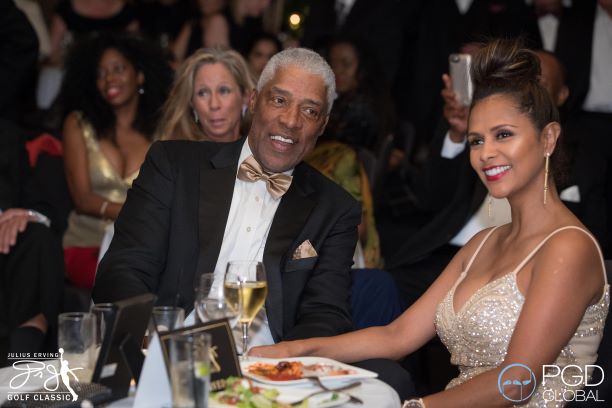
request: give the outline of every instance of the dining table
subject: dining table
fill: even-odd
[[[58,369],[58,360],[52,361],[46,360],[43,365],[50,367],[44,370],[45,375],[37,375],[35,371],[26,375],[27,370],[18,366],[10,366],[0,369],[0,403],[4,402],[10,395],[13,399],[18,392],[30,392],[41,389],[49,377],[49,370]],[[385,383],[375,378],[362,379],[360,385],[346,392],[363,401],[363,404],[348,402],[337,406],[341,408],[357,407],[366,408],[370,407],[383,408],[396,408],[402,405],[395,390]],[[110,403],[107,407],[112,408],[160,408],[160,406],[135,404],[135,388],[133,388],[128,397]],[[315,383],[306,385],[287,385],[282,392],[299,392],[305,395],[320,389]],[[51,380],[49,384],[53,385],[55,381]]]

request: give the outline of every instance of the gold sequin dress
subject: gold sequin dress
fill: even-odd
[[[126,198],[127,192],[139,171],[125,178],[121,177],[102,153],[93,126],[83,116],[81,112],[76,112],[77,118],[80,125],[87,149],[88,171],[91,188],[97,194],[110,202],[123,203]],[[105,229],[112,221],[84,214],[80,214],[73,210],[69,215],[68,226],[63,238],[63,248],[74,247],[99,247],[105,234]]]
[[[435,324],[438,335],[451,354],[451,363],[458,366],[460,374],[447,385],[447,390],[503,363],[509,343],[524,302],[524,297],[517,287],[516,275],[550,237],[560,231],[571,228],[583,231],[595,242],[591,235],[578,227],[568,226],[553,231],[511,272],[492,281],[477,290],[456,313],[453,304],[455,289],[467,274],[474,260],[486,241],[496,229],[495,227],[486,235],[455,284],[437,307]],[[561,351],[554,364],[562,368],[572,363],[582,368],[587,364],[594,364],[597,358],[597,352],[602,336],[610,299],[608,283],[606,279],[602,295],[598,302],[588,307],[576,331],[570,341]],[[559,377],[547,378],[545,386],[539,384],[529,402],[521,407],[562,407],[565,403],[557,401],[563,397],[550,398],[553,394],[560,395],[566,390],[574,390],[582,386],[572,388],[564,385]],[[570,376],[569,367],[566,373],[566,379]],[[604,270],[603,258],[599,252]]]

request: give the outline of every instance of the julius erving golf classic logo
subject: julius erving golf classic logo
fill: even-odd
[[[60,347],[57,353],[9,353],[8,359],[13,361],[12,368],[18,372],[12,378],[9,384],[10,391],[8,393],[7,399],[17,401],[76,401],[78,396],[70,385],[70,380],[79,381],[73,371],[83,369],[76,367],[70,367],[68,361],[63,357],[64,350]],[[38,383],[42,383],[42,389],[34,391],[24,391],[23,389],[32,381]],[[62,383],[64,387],[60,387]]]

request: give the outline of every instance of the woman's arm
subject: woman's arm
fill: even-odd
[[[387,326],[373,327],[333,337],[316,338],[283,342],[271,346],[255,347],[248,354],[265,357],[279,357],[312,355],[331,358],[345,362],[353,362],[373,358],[381,358],[398,359],[407,355],[419,348],[435,335],[434,321],[437,306],[450,289],[460,275],[466,254],[470,254],[475,250],[475,246],[468,244],[458,252],[438,278],[420,298],[398,318]]]
[[[184,24],[179,33],[172,46],[172,51],[176,61],[179,64],[185,59],[187,51],[189,39],[191,35],[192,29],[192,23],[189,21]]]
[[[64,37],[67,32],[67,27],[62,17],[58,14],[54,14],[52,18],[50,33],[51,49],[50,59],[52,64],[59,64],[61,60],[63,51],[63,44]]]
[[[537,385],[542,381],[542,365],[553,363],[574,334],[589,304],[597,302],[602,294],[604,281],[599,255],[592,241],[582,232],[574,230],[566,230],[551,238],[535,257],[518,276],[519,289],[525,294],[525,301],[510,342],[505,360],[500,366],[451,389],[428,396],[424,400],[428,408],[452,407],[456,408],[482,406],[501,407],[514,405],[503,397],[497,388],[498,377],[503,369],[514,363],[523,364],[529,367],[535,375]],[[515,366],[507,371],[507,378],[529,380],[528,371]],[[504,393],[514,399],[520,399],[520,388],[516,386],[505,386]]]
[[[203,47],[230,47],[229,30],[226,18],[220,13],[218,13],[206,18],[204,27],[203,40]]]
[[[63,133],[64,166],[69,190],[77,212],[100,218],[112,219],[116,219],[121,208],[121,204],[109,201],[92,191],[90,183],[88,163],[87,150],[81,127],[75,114],[71,113],[64,122]]]

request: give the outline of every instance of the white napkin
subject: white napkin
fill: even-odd
[[[162,352],[160,340],[156,333],[150,340],[150,341],[137,389],[134,403],[134,407],[145,408],[158,408],[161,406],[172,406],[171,388]]]

